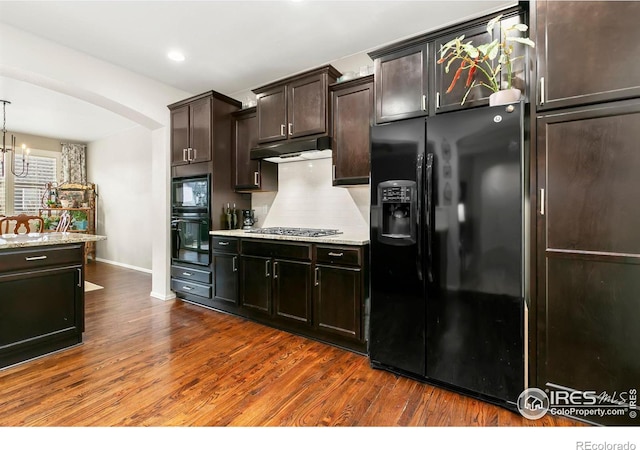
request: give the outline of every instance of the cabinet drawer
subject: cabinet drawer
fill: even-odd
[[[83,261],[83,256],[82,243],[76,245],[32,247],[28,249],[18,249],[0,252],[0,272],[4,272],[44,267],[56,265],[75,264],[82,265]]]
[[[230,238],[218,236],[211,236],[211,243],[213,250],[222,251],[232,253],[238,253],[238,243],[240,241],[236,238]]]
[[[210,299],[211,297],[211,286],[204,285],[181,280],[173,278],[171,280],[171,289],[177,293],[184,293],[198,296]]]
[[[171,278],[179,278],[192,281],[210,284],[211,282],[211,272],[207,271],[172,265],[171,268]]]
[[[361,266],[362,262],[362,252],[360,248],[354,247],[338,247],[316,246],[316,261],[319,263],[345,265]]]
[[[246,240],[242,239],[242,253],[245,255],[290,259],[311,260],[311,244],[273,243],[275,242],[252,240]]]

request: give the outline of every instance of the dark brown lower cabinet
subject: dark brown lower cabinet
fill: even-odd
[[[257,256],[243,255],[241,262],[242,271],[241,276],[241,302],[242,306],[249,314],[256,313],[263,315],[271,315],[271,295],[272,289],[271,266],[272,265],[271,258]]]
[[[280,319],[306,324],[311,324],[311,262],[290,261],[278,259],[273,260],[273,292],[274,314]]]
[[[218,255],[214,250],[214,301],[218,295],[219,286],[223,286],[224,292],[234,292],[234,285],[238,287],[239,301],[237,305],[227,302],[218,301],[213,307],[229,312],[281,329],[303,335],[361,353],[366,353],[364,306],[368,290],[366,274],[367,246],[335,246],[295,242],[279,242],[263,239],[239,239],[238,266],[234,266],[233,259],[223,259],[231,255]]]
[[[10,249],[0,251],[0,368],[5,367],[81,343],[84,324],[83,243],[74,245],[33,247],[26,249]]]
[[[640,320],[640,209],[637,204],[640,191],[640,101],[635,100],[564,111],[539,117],[537,127],[538,176],[537,215],[538,262],[537,335],[537,385],[545,390],[592,391],[628,401],[632,390],[637,390],[640,382],[640,340],[637,333]],[[610,425],[640,425],[640,419],[626,411],[621,415],[578,417],[596,423]],[[606,403],[609,409],[620,407],[615,403]]]

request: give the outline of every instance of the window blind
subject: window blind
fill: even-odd
[[[36,215],[42,204],[42,197],[46,188],[47,183],[56,181],[56,157],[37,156],[31,155],[29,158],[29,168],[27,177],[14,177],[14,187],[13,191],[14,207],[14,214],[18,214],[22,213]],[[16,156],[16,171],[18,174],[22,167],[22,155]]]

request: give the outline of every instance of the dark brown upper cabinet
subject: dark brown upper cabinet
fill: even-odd
[[[336,69],[329,65],[282,80],[277,81],[268,85],[252,90],[256,95],[257,105],[258,139],[259,144],[293,139],[306,136],[328,134],[330,128],[329,93],[328,86],[336,81],[340,74]]]
[[[213,121],[215,104],[220,101],[238,108],[242,106],[240,102],[213,91],[210,91],[188,99],[169,105],[171,126],[171,165],[176,166],[211,161],[213,152],[214,132],[214,125]]]
[[[235,190],[239,192],[254,191],[277,191],[277,165],[271,162],[250,159],[250,150],[257,145],[257,140],[258,125],[256,107],[252,107],[233,113],[232,171],[232,181]]]
[[[333,185],[348,185],[365,184],[369,183],[370,163],[370,128],[374,123],[374,96],[373,75],[331,85],[332,113],[333,128],[332,132],[333,166]]]
[[[434,49],[433,62],[435,86],[435,113],[439,113],[485,105],[489,105],[489,97],[493,91],[481,85],[471,89],[463,105],[461,103],[470,85],[475,79],[477,84],[486,80],[481,71],[477,69],[473,78],[468,79],[469,70],[464,70],[462,75],[455,84],[451,92],[447,92],[460,65],[460,61],[455,62],[449,67],[449,73],[445,73],[446,63],[442,64],[437,63],[441,56],[441,47],[454,38],[465,35],[464,43],[470,41],[476,46],[489,43],[496,39],[502,40],[506,37],[501,34],[501,27],[505,29],[513,25],[524,22],[524,16],[515,12],[504,15],[500,22],[495,24],[490,35],[487,29],[488,20],[467,28],[460,28],[455,32],[437,38],[434,43]],[[514,48],[512,74],[512,87],[519,88],[525,97],[527,94],[527,82],[526,59],[527,51],[524,45],[515,44]],[[507,78],[503,69],[501,77],[505,85]],[[520,35],[514,31],[509,35],[516,37]],[[495,66],[499,62],[495,59]],[[529,32],[522,34],[528,36]]]
[[[628,1],[554,1],[538,0],[536,4],[537,23],[536,38],[536,50],[538,57],[538,109],[543,110],[637,97],[640,96],[640,46],[636,45],[640,38],[640,28],[637,21],[640,16],[640,2]]]
[[[375,120],[376,124],[414,117],[424,116],[428,114],[428,74],[429,46],[427,42],[421,42],[409,47],[402,47],[390,52],[372,52],[368,54],[374,61],[375,87]]]

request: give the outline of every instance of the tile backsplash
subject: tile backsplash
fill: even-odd
[[[275,227],[279,226],[311,228],[335,228],[345,232],[369,233],[369,185],[345,188],[332,186],[332,159],[319,159],[315,160],[282,163],[278,165],[278,192],[252,193],[252,207],[258,220],[256,227]]]

